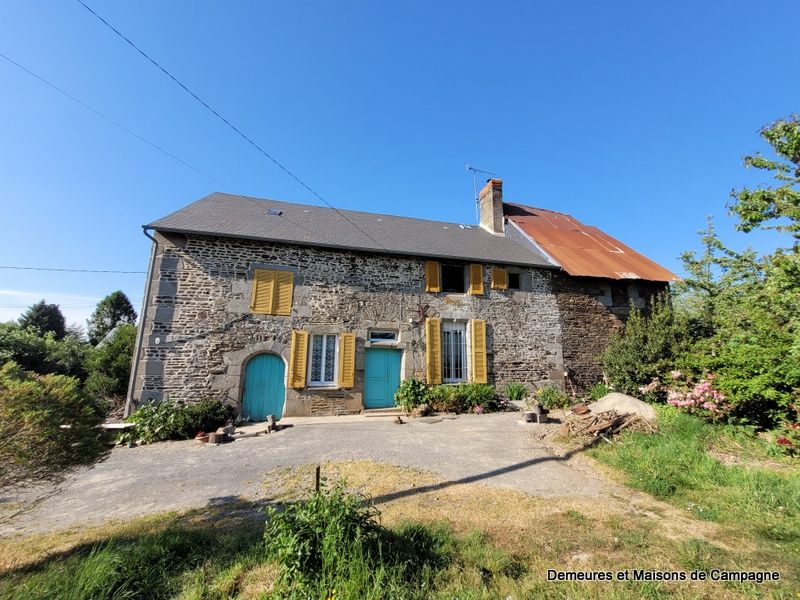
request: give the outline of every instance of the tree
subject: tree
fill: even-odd
[[[102,420],[101,412],[84,398],[80,390],[80,382],[75,378],[62,375],[40,375],[27,372],[13,361],[0,368],[0,486],[7,490],[13,487],[28,486],[44,482],[57,483],[74,467],[95,463],[108,452],[105,433],[99,426]]]
[[[73,376],[83,380],[86,376],[85,362],[89,346],[73,337],[68,335],[60,340],[55,339],[53,331],[42,335],[35,329],[24,329],[15,322],[0,323],[0,366],[12,360],[25,370],[44,375],[52,373]]]
[[[32,329],[36,331],[41,335],[52,332],[56,339],[62,339],[66,332],[66,324],[65,319],[57,304],[47,304],[44,299],[41,301],[29,307],[25,313],[19,319],[20,326],[24,329]]]
[[[769,159],[759,154],[744,157],[744,165],[773,173],[780,184],[776,187],[745,188],[731,193],[734,201],[728,208],[739,220],[737,229],[747,232],[757,229],[770,229],[792,234],[794,241],[792,246],[761,256],[751,249],[738,253],[724,246],[717,237],[712,224],[700,236],[705,251],[700,256],[690,251],[681,255],[688,275],[678,287],[687,322],[696,326],[690,327],[691,347],[676,360],[680,370],[697,377],[713,374],[716,388],[725,394],[731,407],[729,419],[769,428],[792,416],[800,402],[800,243],[800,126],[800,117],[795,116],[766,126],[760,134],[772,147],[777,159]]]
[[[739,218],[738,229],[748,232],[758,228],[772,229],[793,234],[796,245],[800,239],[800,162],[800,115],[793,115],[764,127],[761,131],[761,135],[771,146],[778,159],[776,160],[766,158],[759,153],[744,157],[745,166],[771,172],[779,183],[778,187],[750,189],[746,187],[730,193],[734,201],[729,207],[730,211]]]
[[[117,400],[123,398],[126,394],[130,375],[136,335],[136,327],[131,324],[123,324],[117,327],[110,339],[96,347],[91,353],[87,363],[89,374],[85,386],[88,393],[99,399],[106,400]]]
[[[127,296],[121,291],[114,291],[99,302],[94,312],[88,321],[88,332],[90,343],[96,345],[116,326],[123,323],[135,324],[137,314]]]

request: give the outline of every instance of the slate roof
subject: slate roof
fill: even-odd
[[[554,211],[515,204],[505,203],[503,209],[505,217],[519,227],[531,238],[569,274],[575,276],[586,276],[616,279],[641,279],[651,281],[671,282],[679,279],[676,275],[597,228],[582,223],[570,215]]]
[[[553,264],[533,246],[527,246],[506,237],[495,236],[476,225],[468,225],[347,210],[336,211],[330,208],[220,193],[214,193],[145,226],[163,232],[191,233],[333,248],[447,259],[457,259],[555,268]]]

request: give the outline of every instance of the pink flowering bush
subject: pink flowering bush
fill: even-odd
[[[693,383],[683,378],[683,374],[679,371],[673,371],[669,374],[673,381],[672,385],[667,387],[667,403],[690,413],[697,414],[711,421],[719,421],[724,419],[730,411],[731,407],[724,394],[713,386],[714,374],[708,374],[699,381]]]

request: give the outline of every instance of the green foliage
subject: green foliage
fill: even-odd
[[[170,439],[191,439],[199,432],[212,432],[232,419],[232,407],[213,399],[204,399],[196,403],[182,405],[169,400],[146,404],[135,411],[127,420],[137,425],[134,431],[123,433],[121,441],[134,441],[138,439],[141,443],[147,444]]]
[[[225,425],[233,419],[233,410],[231,406],[214,399],[203,399],[198,402],[186,405],[179,411],[173,437],[180,439],[187,439],[192,438],[199,432],[207,433],[216,431],[220,427]]]
[[[605,384],[601,382],[597,382],[587,392],[588,399],[591,401],[597,401],[613,391],[610,387]]]
[[[101,399],[118,399],[124,397],[127,391],[136,336],[136,326],[129,324],[122,324],[116,329],[112,338],[105,343],[100,344],[91,351],[87,363],[89,374],[85,384],[87,392]]]
[[[657,407],[659,432],[655,434],[624,432],[618,444],[604,444],[592,451],[596,458],[627,473],[629,485],[692,512],[696,517],[739,526],[752,532],[766,543],[779,541],[800,552],[800,473],[795,469],[782,472],[755,467],[723,465],[709,454],[708,448],[730,446],[740,453],[747,450],[757,459],[767,457],[768,447],[746,429],[730,426],[725,427],[706,423],[696,417],[669,407]]]
[[[650,392],[641,390],[655,379],[672,368],[681,343],[680,330],[676,323],[668,297],[653,298],[646,314],[636,308],[632,308],[623,332],[613,337],[602,357],[602,363],[607,376],[615,390],[652,402],[662,400],[664,395],[659,392]]]
[[[468,412],[478,406],[486,410],[496,410],[498,406],[493,386],[486,384],[439,384],[428,388],[426,400],[435,412],[450,412],[461,413]]]
[[[429,387],[426,396],[426,400],[434,411],[439,412],[461,412],[461,406],[459,400],[456,396],[455,391],[455,385],[440,384]]]
[[[778,160],[769,159],[759,154],[744,157],[744,162],[747,167],[771,172],[778,182],[777,187],[754,189],[746,188],[730,193],[734,201],[729,208],[739,219],[738,229],[748,232],[758,228],[771,229],[791,233],[796,240],[800,239],[800,189],[796,186],[800,186],[800,116],[794,115],[768,125],[761,130],[762,137],[771,146]]]
[[[408,412],[412,411],[418,406],[426,401],[427,387],[422,381],[414,378],[403,379],[400,384],[394,396],[395,403],[404,410]]]
[[[463,395],[463,404],[466,409],[473,408],[480,406],[487,410],[496,408],[496,395],[494,387],[488,384],[480,384],[475,383],[471,384],[464,384],[456,387]]]
[[[537,404],[551,410],[553,409],[570,407],[571,402],[571,398],[560,388],[551,385],[547,385],[537,389],[533,398]]]
[[[39,375],[28,372],[15,363],[9,361],[0,370],[0,472],[0,483],[3,487],[60,481],[70,469],[82,465],[92,464],[103,456],[107,449],[105,433],[98,427],[102,420],[100,411],[83,397],[77,378],[60,375]]]
[[[523,383],[517,382],[511,382],[506,385],[505,392],[509,400],[516,401],[521,401],[527,396],[528,392],[526,387]]]
[[[84,600],[111,599],[227,598],[236,596],[237,582],[225,578],[231,572],[240,573],[257,565],[263,553],[263,543],[258,531],[244,525],[235,530],[215,526],[189,526],[169,522],[163,529],[116,535],[105,541],[88,546],[81,546],[66,552],[57,552],[32,568],[5,575],[0,587],[0,598],[11,600],[39,600],[62,599]],[[207,586],[205,593],[194,595],[195,588]]]
[[[29,307],[19,320],[20,327],[23,329],[30,329],[41,335],[52,333],[57,340],[63,338],[66,332],[66,322],[57,304],[47,304],[44,299],[41,301]]]
[[[122,291],[115,291],[101,300],[88,321],[88,329],[89,341],[94,345],[98,344],[102,339],[118,325],[123,324],[135,324],[137,314],[128,298]]]
[[[433,587],[435,573],[446,566],[451,556],[449,532],[411,524],[394,531],[380,526],[378,511],[362,496],[348,492],[341,481],[331,488],[312,493],[307,499],[277,509],[269,507],[264,538],[267,558],[278,563],[280,570],[277,586],[278,596],[325,598],[408,598],[419,597]]]
[[[68,335],[59,340],[52,331],[43,335],[33,328],[24,329],[15,323],[0,323],[0,364],[10,361],[18,363],[23,369],[41,374],[59,374],[73,376],[82,380],[86,375],[85,362],[89,347],[78,339]]]
[[[127,431],[121,435],[123,441],[134,441],[138,439],[141,443],[148,444],[169,439],[173,436],[178,424],[178,414],[181,409],[179,405],[169,400],[158,402],[151,402],[139,408],[126,420],[136,425],[134,432]]]

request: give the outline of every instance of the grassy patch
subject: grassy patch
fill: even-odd
[[[761,549],[732,545],[716,538],[716,526],[706,521],[678,520],[677,510],[661,503],[659,516],[627,501],[587,498],[541,498],[475,484],[451,485],[429,473],[365,461],[323,464],[323,472],[332,481],[344,475],[350,488],[375,498],[380,531],[354,545],[335,543],[318,555],[324,566],[301,587],[299,578],[285,578],[279,551],[264,540],[264,516],[218,508],[179,515],[166,515],[96,528],[25,539],[0,541],[0,556],[15,556],[3,564],[6,572],[0,575],[0,599],[35,598],[389,598],[478,599],[491,598],[708,598],[793,597],[793,580],[765,586],[733,586],[720,583],[576,582],[547,582],[547,569],[590,571],[632,569],[682,570],[717,568],[778,569],[788,575],[787,565]],[[271,494],[290,502],[306,495],[313,484],[313,466],[267,473],[266,481]],[[337,539],[340,519],[327,517],[320,522],[334,528],[319,539]],[[320,521],[299,519],[315,528]],[[324,509],[334,515],[338,504]]]
[[[616,445],[603,444],[590,452],[595,458],[622,471],[628,484],[672,505],[688,511],[696,518],[726,525],[729,540],[753,541],[762,560],[787,561],[794,573],[800,571],[800,477],[800,469],[790,467],[788,461],[774,462],[769,460],[758,440],[735,430],[711,425],[692,416],[666,409],[659,412],[659,433],[654,435],[635,433],[624,434]],[[737,459],[723,463],[718,458],[723,448],[725,455],[734,455]]]

